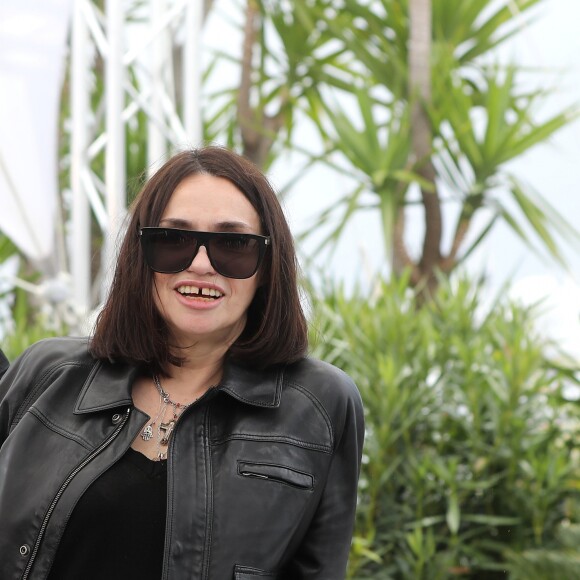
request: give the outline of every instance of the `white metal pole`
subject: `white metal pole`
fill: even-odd
[[[201,145],[202,138],[201,107],[201,83],[202,75],[201,52],[201,34],[203,15],[203,2],[199,0],[193,0],[187,3],[185,19],[185,33],[183,63],[183,125],[190,141],[189,145],[196,146]]]
[[[105,256],[103,267],[103,275],[102,298],[107,293],[112,277],[117,253],[116,249],[119,235],[126,209],[126,198],[125,187],[126,177],[125,170],[126,162],[124,121],[122,117],[124,101],[123,32],[124,16],[122,7],[123,3],[118,0],[107,0],[106,5],[107,36],[109,41],[106,62],[105,86],[106,96],[106,129],[108,137],[106,146],[105,161],[106,204],[108,219],[108,232],[106,233]]]
[[[90,216],[89,203],[84,190],[82,175],[87,163],[89,96],[88,74],[89,62],[89,39],[87,23],[83,15],[82,4],[86,0],[75,0],[73,4],[71,70],[71,188],[72,192],[71,225],[69,252],[72,281],[72,295],[75,306],[82,318],[87,315],[91,306],[90,301],[91,292],[90,245]]]
[[[150,75],[149,82],[151,82],[150,111],[148,117],[148,140],[147,144],[148,172],[153,174],[163,161],[167,146],[164,133],[159,125],[164,120],[164,112],[161,99],[161,95],[165,88],[165,81],[166,77],[164,69],[168,64],[168,51],[169,53],[167,26],[162,31],[156,34],[149,48],[151,57],[150,62]],[[153,35],[165,13],[166,5],[165,0],[150,0],[150,28]]]

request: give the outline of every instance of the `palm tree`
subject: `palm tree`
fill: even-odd
[[[312,15],[309,7],[300,2],[287,3],[282,10],[279,3],[266,0],[243,0],[240,4],[241,12],[237,18],[243,37],[240,59],[228,54],[217,52],[208,72],[218,74],[223,70],[220,66],[222,61],[237,61],[239,76],[233,79],[230,85],[208,95],[207,102],[209,106],[205,120],[205,139],[223,141],[235,148],[263,169],[267,169],[283,150],[293,147],[292,139],[297,117],[307,104],[312,85],[318,84],[324,64],[317,56],[323,52],[332,40],[332,35],[311,33]],[[328,75],[325,82],[346,88],[345,84],[333,75]],[[335,54],[323,60],[334,60]]]
[[[436,173],[432,158],[432,131],[428,110],[431,106],[431,68],[432,30],[432,9],[431,0],[409,0],[409,53],[408,57],[409,85],[408,91],[411,98],[411,115],[410,122],[412,158],[425,185],[435,183]],[[442,220],[440,199],[437,190],[424,185],[421,189],[421,197],[425,212],[425,233],[421,261],[417,266],[420,272],[419,276],[425,274],[429,285],[433,285],[437,281],[432,272],[441,259]],[[393,249],[393,269],[399,274],[404,267],[412,265],[412,261],[406,250],[403,238],[404,210],[399,209],[394,232]]]
[[[339,9],[329,0],[314,0],[310,2],[271,3],[262,15],[273,23],[285,49],[300,39],[316,38],[334,49],[308,69],[312,84],[301,95],[305,109],[317,128],[326,149],[322,159],[331,166],[346,166],[358,185],[335,206],[320,216],[320,225],[342,211],[322,245],[335,243],[354,213],[369,207],[362,202],[362,192],[372,192],[382,220],[385,247],[392,272],[398,275],[409,268],[411,285],[434,289],[438,274],[450,275],[490,232],[498,219],[502,219],[531,247],[530,231],[554,260],[563,261],[554,233],[578,241],[577,233],[548,204],[509,170],[509,162],[547,139],[578,116],[579,108],[574,106],[543,119],[536,112],[550,94],[545,90],[527,91],[520,82],[523,72],[515,65],[497,65],[494,50],[522,29],[542,0],[372,0],[343,0]],[[410,204],[421,204],[424,225],[420,252],[414,254],[408,249],[411,236],[405,218]],[[300,30],[276,24],[301,11]],[[444,204],[458,207],[453,215],[442,209]]]

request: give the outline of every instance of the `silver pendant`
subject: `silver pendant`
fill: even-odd
[[[161,435],[160,444],[163,445],[168,445],[171,434],[175,426],[175,421],[171,421],[168,423],[161,423],[159,426],[159,434]]]
[[[152,426],[151,424],[146,426],[143,430],[141,434],[141,436],[144,441],[148,441],[152,438],[153,432]]]

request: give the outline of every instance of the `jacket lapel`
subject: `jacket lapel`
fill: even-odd
[[[95,412],[126,405],[132,405],[131,386],[137,373],[137,366],[121,363],[109,363],[101,361],[96,361],[90,372],[80,393],[75,406],[74,413],[79,414]],[[260,371],[244,367],[228,361],[225,366],[223,378],[217,388],[242,402],[259,407],[279,407],[283,380],[283,368],[279,367],[264,371]]]
[[[75,406],[74,413],[79,414],[95,412],[124,405],[132,405],[131,386],[137,372],[137,367],[121,363],[112,364],[101,361],[96,361],[90,372],[80,393]]]
[[[284,372],[282,367],[278,367],[264,371],[246,368],[229,361],[226,364],[222,381],[218,388],[241,401],[255,406],[266,407],[278,407],[280,403]]]

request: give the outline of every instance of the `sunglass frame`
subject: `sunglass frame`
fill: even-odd
[[[167,274],[174,274],[186,270],[197,255],[200,247],[205,246],[208,258],[212,266],[218,274],[228,278],[237,279],[246,279],[252,277],[258,270],[260,266],[268,248],[271,247],[271,237],[262,235],[238,232],[213,232],[190,230],[177,228],[145,226],[139,229],[139,236],[145,260],[148,266],[155,272]],[[224,274],[219,263],[215,263],[215,257],[212,258],[211,241],[219,237],[229,239],[251,239],[258,242],[258,256],[256,260],[256,265],[252,272],[248,275],[242,275],[235,276]],[[148,245],[152,236],[163,232],[169,232],[183,235],[186,237],[195,239],[196,243],[195,248],[189,260],[184,266],[177,269],[161,269],[153,267],[149,259],[149,254]]]

